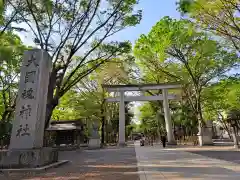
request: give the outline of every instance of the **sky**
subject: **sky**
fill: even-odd
[[[133,27],[128,28],[119,32],[110,38],[112,40],[117,40],[121,41],[128,40],[132,42],[134,45],[134,42],[138,39],[141,34],[147,34],[151,29],[159,20],[165,16],[169,16],[173,18],[179,19],[180,18],[180,14],[176,9],[176,1],[178,0],[139,0],[139,4],[135,6],[135,10],[141,10],[143,11],[143,15],[141,23]],[[22,38],[23,42],[29,45],[35,46],[29,33],[24,35],[20,33],[20,37]],[[22,25],[25,27],[24,28],[28,29],[27,25]]]
[[[143,15],[141,23],[135,27],[128,28],[120,32],[113,37],[112,38],[120,40],[129,40],[133,43],[136,41],[141,34],[147,34],[151,29],[159,20],[165,16],[169,16],[173,18],[179,19],[180,18],[180,14],[176,9],[176,0],[140,0],[139,4],[136,6],[136,10],[140,9],[143,10]]]

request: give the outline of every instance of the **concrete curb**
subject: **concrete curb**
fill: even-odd
[[[70,162],[69,160],[63,160],[56,162],[45,166],[34,168],[29,168],[13,169],[0,169],[0,172],[4,174],[6,173],[23,172],[37,172],[46,170],[51,168],[55,168]]]

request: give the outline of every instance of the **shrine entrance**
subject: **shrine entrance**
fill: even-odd
[[[177,95],[173,94],[169,94],[168,90],[173,89],[180,89],[181,85],[180,84],[172,83],[164,83],[162,84],[155,84],[133,85],[105,85],[103,84],[102,86],[106,91],[110,93],[116,94],[119,96],[115,97],[110,97],[106,98],[106,102],[118,102],[120,103],[119,108],[119,129],[118,144],[121,145],[125,145],[125,102],[138,101],[156,101],[163,100],[164,114],[167,134],[168,144],[176,144],[174,137],[172,126],[169,104],[168,100],[176,100],[180,98]],[[125,92],[132,92],[136,91],[143,92],[140,94],[144,94],[142,93],[150,90],[161,90],[162,94],[161,95],[153,96],[146,96],[142,95],[136,96],[126,96]]]

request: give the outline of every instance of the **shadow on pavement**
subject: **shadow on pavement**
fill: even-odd
[[[151,166],[151,167],[142,166],[140,167],[144,167],[145,173],[147,175],[149,174],[151,177],[163,175],[166,179],[170,180],[183,179],[189,180],[198,179],[207,179],[212,178],[210,179],[227,180],[234,180],[239,179],[240,175],[235,173],[234,171],[223,168],[215,167],[179,167],[171,166],[173,167],[165,166],[167,167],[162,166],[162,167]]]
[[[202,150],[198,151],[185,151],[187,152],[200,155],[211,158],[220,159],[218,160],[223,160],[236,163],[240,164],[240,152],[236,151],[213,151],[209,150],[203,151],[205,150]]]
[[[161,149],[157,147],[153,148],[144,147],[144,148],[137,148],[137,154],[140,158],[139,168],[143,171],[143,169],[148,177],[152,177],[156,179],[181,180],[211,180],[240,180],[240,172],[234,171],[234,167],[232,166],[228,168],[219,165],[219,161],[210,158],[206,158],[206,156],[200,156],[196,154],[203,152],[203,150],[199,151],[195,149],[191,151],[170,149]]]
[[[16,180],[77,180],[129,180],[139,180],[136,157],[135,151],[133,147],[126,147],[124,148],[104,149],[96,150],[74,151],[64,152],[60,152],[60,159],[66,159],[71,161],[71,163],[65,165],[54,169],[50,169],[45,172],[38,173],[20,174],[11,174],[7,179]],[[0,180],[2,176],[0,174]]]

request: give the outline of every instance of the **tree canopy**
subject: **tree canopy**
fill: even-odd
[[[201,110],[202,92],[205,86],[206,86],[216,78],[219,78],[231,69],[239,65],[239,59],[236,53],[232,50],[228,50],[218,42],[214,40],[206,33],[196,29],[192,22],[185,20],[178,21],[165,16],[154,26],[148,35],[141,35],[136,44],[134,50],[135,54],[139,61],[139,63],[147,77],[150,76],[155,82],[159,82],[159,80],[167,82],[176,81],[182,83],[184,86],[184,92],[192,109],[199,120],[203,119]]]
[[[47,128],[50,120],[74,120],[78,119],[89,125],[96,121],[100,124],[99,131],[101,135],[102,143],[109,142],[115,142],[117,138],[119,121],[119,106],[118,102],[106,103],[105,98],[109,96],[118,96],[118,93],[108,93],[102,88],[102,84],[155,84],[172,82],[182,84],[182,89],[169,90],[169,92],[180,96],[182,100],[170,101],[170,105],[173,128],[181,127],[189,135],[193,134],[209,120],[215,120],[223,123],[225,129],[230,129],[228,119],[235,114],[238,119],[240,95],[240,81],[238,73],[239,67],[239,46],[240,34],[239,15],[240,9],[238,0],[178,0],[176,8],[182,15],[181,19],[174,19],[167,16],[163,17],[151,28],[150,32],[139,36],[133,46],[129,40],[124,41],[116,40],[114,35],[125,29],[138,25],[142,19],[142,10],[137,9],[138,0],[47,0],[43,1],[29,0],[0,0],[0,125],[1,129],[0,138],[10,132],[10,125],[14,117],[23,51],[34,48],[20,38],[26,37],[35,47],[42,49],[49,53],[53,65],[49,80],[47,110],[45,120],[45,128]],[[125,103],[127,136],[137,129],[146,133],[156,136],[165,131],[164,114],[162,101],[144,103],[139,107],[140,115],[139,120],[141,124],[137,127],[132,121],[134,103]],[[161,95],[163,91],[149,90],[141,93],[145,95]]]

